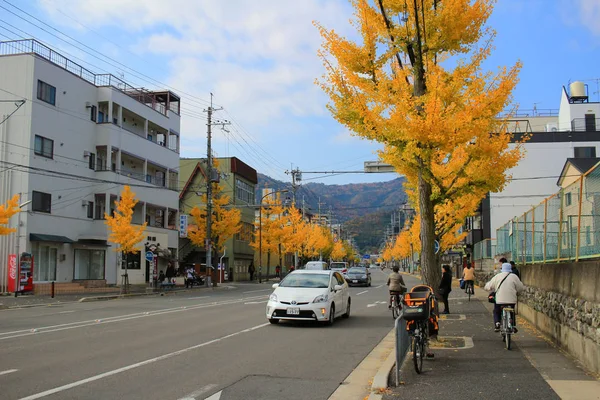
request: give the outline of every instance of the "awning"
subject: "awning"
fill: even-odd
[[[39,234],[31,233],[30,236],[30,241],[47,242],[68,243],[74,243],[74,241],[64,236],[55,235]]]
[[[107,247],[111,247],[110,243],[109,245],[107,241],[108,240],[94,239],[79,239],[76,243],[76,244],[81,245],[92,246]]]

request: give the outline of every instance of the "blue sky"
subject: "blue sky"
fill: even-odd
[[[360,170],[364,161],[374,160],[378,145],[353,137],[329,115],[325,107],[327,99],[314,82],[323,72],[321,62],[315,55],[321,41],[311,21],[316,20],[352,37],[353,32],[348,23],[352,10],[346,0],[229,0],[225,1],[151,0],[0,0],[0,40],[36,37],[95,72],[108,72],[122,76],[131,84],[152,89],[168,86],[182,96],[182,157],[201,157],[206,155],[206,130],[203,110],[213,92],[216,105],[224,107],[215,117],[233,121],[228,133],[216,129],[214,145],[218,156],[236,156],[260,171],[280,180],[291,180],[284,172],[293,166],[305,171]],[[522,109],[558,109],[561,87],[574,80],[588,80],[592,100],[600,98],[597,85],[600,38],[600,0],[499,0],[489,23],[497,32],[495,51],[486,64],[491,69],[521,60],[524,64],[514,98]],[[319,175],[305,174],[304,179],[321,177],[313,181],[335,184],[392,180],[395,174],[348,174],[324,178]],[[65,33],[85,44],[88,48],[61,34]]]

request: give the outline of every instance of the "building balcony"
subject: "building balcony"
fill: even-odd
[[[571,121],[571,131],[588,132],[595,132],[599,129],[596,127],[600,126],[600,118],[576,118]]]

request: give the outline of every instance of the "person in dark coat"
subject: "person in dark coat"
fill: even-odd
[[[443,273],[441,281],[439,287],[438,292],[441,297],[444,304],[444,309],[443,314],[449,314],[449,310],[448,297],[451,291],[452,277],[451,270],[449,265],[443,265]]]
[[[521,279],[520,272],[516,266],[515,262],[514,261],[510,261],[511,267],[511,272],[516,275],[517,275],[518,278]]]
[[[166,271],[166,277],[168,281],[168,283],[172,283],[172,278],[176,277],[175,276],[175,269],[172,263],[170,263],[167,268]]]
[[[251,262],[248,268],[248,272],[250,276],[250,281],[253,281],[254,278],[255,268],[253,264],[253,262]]]

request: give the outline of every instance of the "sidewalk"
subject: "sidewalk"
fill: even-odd
[[[383,400],[394,400],[400,398],[425,399],[443,398],[478,399],[505,399],[508,395],[512,399],[600,399],[600,382],[583,371],[576,363],[542,338],[540,334],[519,318],[518,322],[519,332],[513,336],[513,350],[505,350],[500,334],[493,331],[492,312],[493,304],[487,303],[487,293],[480,288],[476,288],[476,296],[469,302],[463,290],[456,288],[450,294],[450,314],[442,317],[440,324],[440,341],[431,345],[436,359],[424,361],[424,371],[420,376],[415,372],[410,351],[402,368],[399,388],[389,388],[383,396]]]

